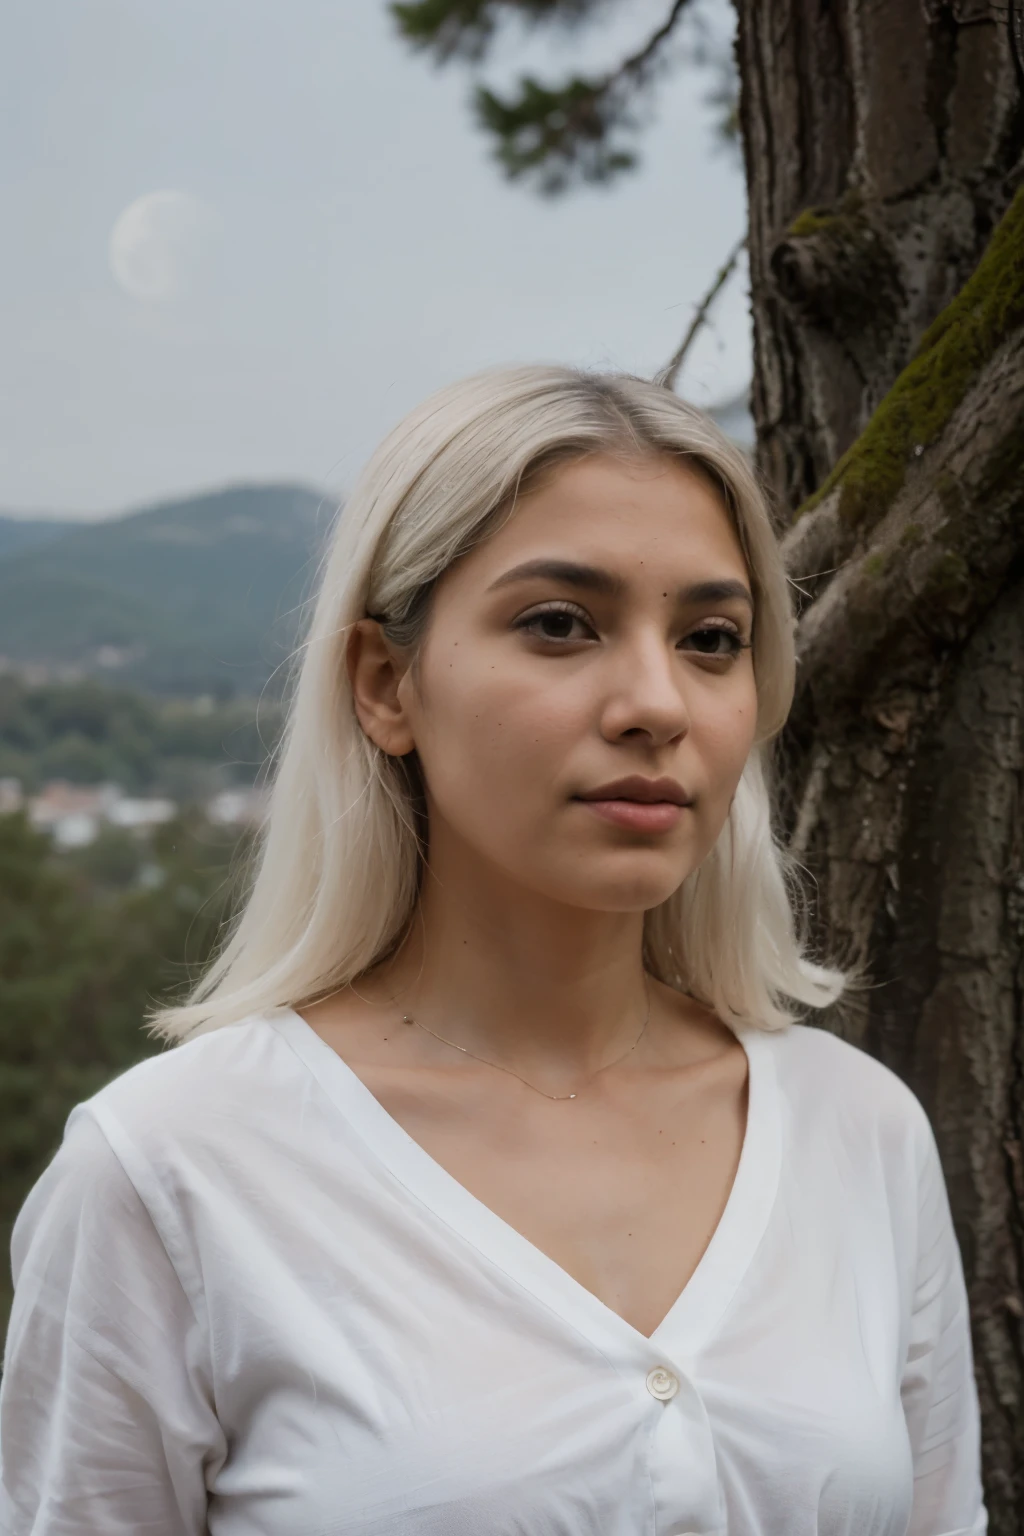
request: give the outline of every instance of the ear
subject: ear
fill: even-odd
[[[392,756],[403,756],[414,749],[415,743],[406,713],[399,696],[399,686],[407,668],[385,638],[380,624],[376,620],[362,619],[354,624],[349,635],[346,652],[346,662],[356,715],[365,734],[382,750]]]

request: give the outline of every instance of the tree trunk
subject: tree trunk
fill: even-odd
[[[794,508],[813,492],[855,438],[910,357],[922,333],[969,277],[1009,201],[1024,142],[1018,51],[1024,59],[1024,10],[1008,16],[1008,0],[738,0],[741,106],[750,204],[750,259],[755,338],[755,404],[761,464],[784,508]]]
[[[755,336],[755,408],[760,466],[777,499],[790,570],[801,591],[799,692],[779,757],[791,843],[816,879],[816,921],[843,957],[865,965],[871,983],[825,1022],[890,1065],[915,1089],[931,1116],[942,1153],[970,1294],[984,1437],[984,1472],[992,1536],[1022,1536],[1024,1519],[1024,195],[1022,191],[1024,8],[974,0],[738,0],[743,123],[751,210],[750,253]]]

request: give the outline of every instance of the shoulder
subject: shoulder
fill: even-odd
[[[918,1097],[896,1073],[862,1049],[821,1027],[793,1024],[782,1031],[767,1036],[775,1063],[779,1086],[791,1118],[809,1128],[829,1128],[845,1138],[903,1152],[912,1146],[918,1161],[927,1156],[932,1140],[931,1125]]]
[[[85,1251],[111,1259],[123,1241],[136,1256],[165,1249],[182,1275],[188,1267],[186,1232],[199,1205],[239,1166],[254,1167],[263,1151],[272,1148],[277,1121],[288,1122],[289,1099],[300,1106],[291,1120],[301,1119],[309,1082],[301,1063],[276,1028],[277,1010],[219,1028],[139,1062],[71,1110],[60,1146],[23,1201],[12,1235],[12,1255],[16,1274],[33,1255],[55,1255],[63,1263],[80,1262],[71,1256]],[[214,1194],[215,1209],[223,1213],[224,1199]]]
[[[771,1040],[780,1076],[794,1086],[805,1086],[823,1094],[835,1106],[843,1102],[855,1102],[865,1107],[874,1106],[913,1117],[923,1112],[914,1092],[888,1067],[866,1051],[825,1028],[795,1023],[780,1031],[763,1033]]]
[[[795,1024],[765,1037],[769,1054],[773,1056],[783,1123],[784,1157],[798,1189],[817,1188],[846,1223],[853,1221],[856,1207],[871,1211],[873,1223],[883,1211],[891,1231],[894,1250],[903,1254],[909,1266],[920,1241],[929,1242],[938,1234],[946,1243],[949,1229],[948,1203],[941,1160],[930,1120],[918,1097],[898,1075],[867,1052],[822,1028]]]
[[[71,1251],[70,1233],[80,1242],[86,1230],[99,1234],[133,1230],[137,1242],[157,1235],[170,1248],[178,1228],[181,1192],[209,1180],[212,1171],[246,1154],[246,1148],[267,1140],[274,1113],[288,1093],[290,1075],[301,1087],[302,1067],[274,1026],[275,1015],[269,1012],[217,1029],[137,1063],[73,1108],[65,1124],[62,1142],[21,1206],[11,1243],[16,1269],[23,1262],[29,1243],[36,1244],[49,1232],[57,1249]]]
[[[114,1119],[126,1129],[142,1133],[165,1126],[177,1128],[183,1119],[194,1126],[206,1115],[223,1116],[245,1108],[254,1113],[271,1105],[291,1053],[275,1028],[275,1011],[252,1015],[232,1025],[220,1027],[163,1050],[120,1073],[82,1105],[104,1124]]]
[[[63,1145],[71,1148],[67,1161],[84,1166],[92,1156],[105,1161],[96,1130],[148,1205],[155,1189],[177,1185],[180,1171],[223,1159],[227,1147],[233,1143],[241,1156],[246,1145],[264,1141],[293,1090],[304,1091],[305,1070],[275,1026],[277,1013],[268,1011],[210,1031],[135,1064],[74,1108],[66,1124]]]

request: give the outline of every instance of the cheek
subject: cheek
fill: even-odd
[[[501,801],[503,825],[515,819],[516,806],[526,806],[537,797],[547,797],[580,727],[562,694],[537,687],[537,677],[520,677],[485,661],[477,664],[451,662],[424,684],[424,706],[420,728],[415,732],[432,794],[442,808],[460,820],[476,806]]]
[[[713,793],[720,784],[723,793],[730,799],[753,746],[756,735],[757,711],[756,693],[752,684],[747,688],[738,688],[727,697],[718,698],[695,725],[695,736],[699,735],[699,748],[708,780],[708,787]]]

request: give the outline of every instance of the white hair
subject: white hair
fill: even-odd
[[[810,959],[795,909],[798,893],[789,860],[773,836],[767,772],[768,745],[782,727],[792,701],[795,661],[790,593],[765,501],[745,457],[707,416],[657,385],[626,375],[590,374],[548,365],[490,370],[441,390],[408,415],[382,443],[354,488],[334,531],[274,770],[269,812],[252,865],[248,895],[214,960],[185,1003],[153,1010],[150,1029],[175,1043],[276,1006],[297,1006],[340,989],[394,951],[409,927],[417,903],[424,848],[422,784],[414,757],[390,758],[367,738],[356,716],[344,657],[353,623],[378,614],[389,639],[414,648],[425,630],[434,584],[453,563],[492,531],[536,478],[557,463],[597,452],[674,455],[707,474],[722,494],[745,555],[755,602],[753,660],[758,702],[757,736],[723,829],[710,853],[671,896],[644,915],[644,962],[653,976],[712,1007],[724,1022],[779,1030],[802,1008],[821,1008],[837,1000],[845,976]]]

